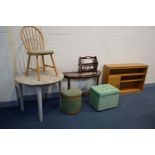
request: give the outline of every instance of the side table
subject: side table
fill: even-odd
[[[68,89],[70,89],[70,83],[71,79],[77,79],[75,80],[82,79],[86,79],[95,78],[96,80],[96,82],[97,86],[99,82],[99,78],[101,74],[100,70],[99,72],[98,70],[97,73],[85,72],[87,73],[80,73],[80,74],[77,72],[66,72],[62,73],[64,74],[64,79],[65,77],[68,81]]]

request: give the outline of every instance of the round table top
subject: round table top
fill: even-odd
[[[37,77],[37,73],[33,71],[29,71],[28,76],[25,75],[25,73],[21,73],[16,75],[15,80],[17,82],[21,84],[33,86],[46,85],[47,85],[59,82],[63,79],[64,75],[60,72],[58,70],[58,76],[50,70],[46,70],[46,72],[41,71],[40,74],[40,81],[38,81]]]

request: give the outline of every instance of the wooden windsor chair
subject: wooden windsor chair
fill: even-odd
[[[22,41],[27,51],[28,57],[27,65],[25,74],[28,76],[28,73],[29,69],[30,69],[37,72],[38,79],[40,82],[40,69],[43,68],[44,73],[46,71],[46,67],[50,67],[54,69],[56,76],[58,76],[57,68],[56,67],[53,56],[54,52],[55,51],[49,50],[45,50],[44,39],[44,38],[41,32],[37,27],[33,26],[24,26],[21,30],[20,34],[21,38]],[[31,68],[30,66],[30,62],[31,56],[35,56],[36,58],[36,68]],[[46,55],[50,55],[52,62],[52,66],[45,64],[44,57]],[[40,67],[39,62],[39,56],[43,57],[42,58],[42,62],[43,66],[44,67]]]

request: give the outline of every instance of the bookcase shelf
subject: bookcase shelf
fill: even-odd
[[[122,92],[120,93],[130,93],[143,91],[144,87],[144,84],[146,76],[148,66],[144,64],[105,64],[103,68],[103,77],[102,81],[103,83],[107,83],[111,84],[117,88]]]
[[[132,88],[128,89],[122,89],[121,92],[123,94],[128,93],[141,92],[141,89],[135,88]]]
[[[137,81],[144,81],[144,79],[133,79],[129,80],[122,80],[119,82],[124,83]]]
[[[123,74],[123,73],[119,75],[124,76],[132,76],[141,75],[145,75],[145,73],[129,73]],[[117,73],[117,75],[118,75],[118,74]]]

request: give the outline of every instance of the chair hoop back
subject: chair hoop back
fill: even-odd
[[[37,27],[33,26],[24,26],[21,30],[20,34],[21,38],[22,41],[28,53],[29,52],[33,51],[34,52],[38,50],[43,50],[44,48],[44,40],[43,36],[41,32]]]

